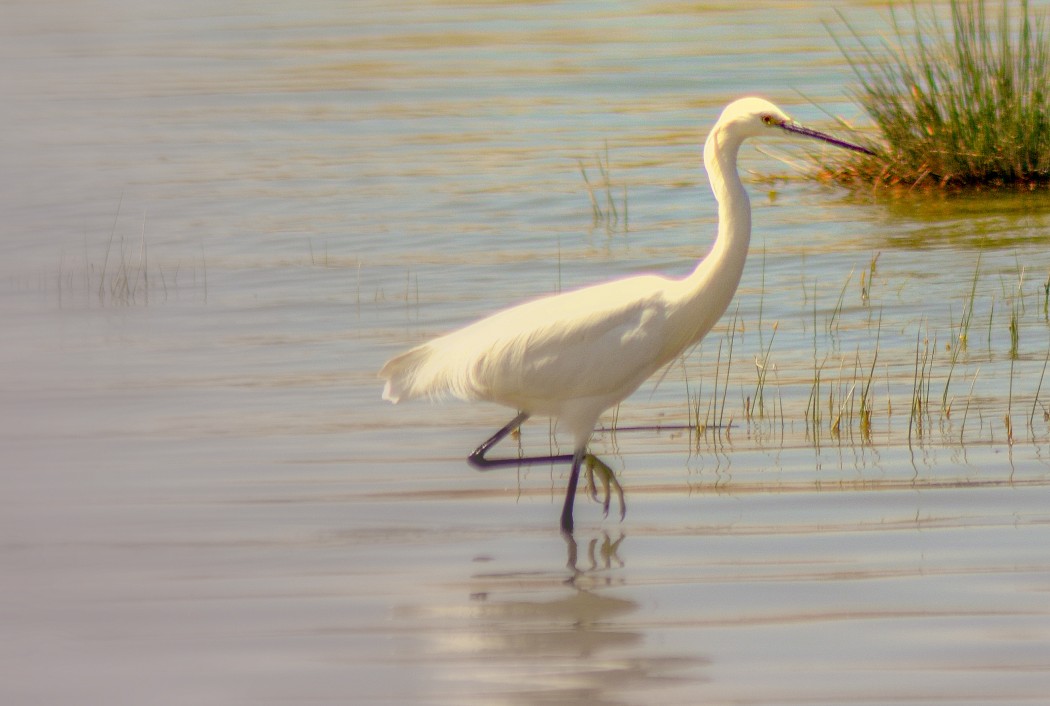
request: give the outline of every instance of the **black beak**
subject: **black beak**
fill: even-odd
[[[811,129],[790,121],[785,121],[779,125],[783,130],[808,137],[817,139],[836,146],[858,152],[870,155],[875,155],[875,152],[867,148],[838,139],[824,133]]]

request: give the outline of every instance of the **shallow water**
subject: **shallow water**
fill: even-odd
[[[486,406],[381,403],[375,372],[389,355],[520,298],[642,270],[684,273],[709,244],[715,209],[699,164],[701,141],[723,104],[743,92],[768,95],[802,120],[835,130],[815,104],[853,120],[848,69],[821,23],[839,21],[826,4],[546,3],[150,3],[7,3],[2,12],[0,250],[0,390],[5,489],[1,522],[4,703],[756,703],[1040,703],[1050,686],[1050,465],[1045,291],[1050,204],[1044,195],[940,199],[856,195],[794,178],[806,153],[781,139],[743,150],[754,210],[753,252],[732,314],[699,349],[606,418],[593,446],[621,475],[630,509],[623,523],[580,495],[574,544],[555,531],[567,469],[541,467],[477,474],[462,458],[511,412]],[[608,215],[597,162],[607,160],[617,217],[594,220],[580,164]],[[540,454],[566,441],[538,419],[523,430],[522,447]],[[878,4],[845,3],[846,15],[873,31],[883,27]],[[861,428],[859,398],[870,379],[872,426]]]

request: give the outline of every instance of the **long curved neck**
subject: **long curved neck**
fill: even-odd
[[[707,139],[704,149],[704,160],[711,187],[719,206],[717,236],[710,252],[697,265],[693,272],[682,282],[685,286],[684,298],[696,300],[696,305],[716,313],[716,319],[727,308],[734,294],[742,274],[750,243],[751,227],[751,214],[750,201],[737,172],[737,157],[743,138],[731,135],[717,125]]]
[[[712,190],[719,205],[718,233],[711,251],[698,264],[692,273],[682,280],[676,290],[677,296],[676,317],[678,351],[700,339],[718,320],[729,306],[741,278],[749,246],[751,230],[751,216],[749,199],[737,172],[737,154],[743,139],[727,135],[716,126],[707,140],[704,150],[704,159]]]
[[[732,279],[727,300],[731,298],[743,269],[749,247],[751,231],[751,214],[750,201],[737,172],[737,157],[742,139],[734,139],[716,127],[705,142],[704,160],[713,193],[719,205],[717,237],[710,253],[698,266],[697,270],[708,266],[723,284],[728,284],[727,280]]]

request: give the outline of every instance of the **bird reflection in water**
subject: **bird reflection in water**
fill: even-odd
[[[574,585],[581,576],[592,575],[611,570],[615,562],[616,568],[623,568],[625,565],[618,553],[625,536],[622,532],[614,542],[607,532],[603,531],[600,537],[592,537],[587,543],[587,559],[589,567],[581,569],[579,565],[579,545],[572,534],[564,533],[562,535],[566,543],[568,556],[566,565],[572,572],[572,576],[567,579],[566,583]],[[608,585],[612,582],[612,578],[606,574],[604,583]]]

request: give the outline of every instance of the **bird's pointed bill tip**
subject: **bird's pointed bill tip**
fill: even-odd
[[[869,148],[839,139],[825,133],[812,129],[791,121],[786,121],[780,124],[780,127],[786,131],[819,140],[846,149],[874,156],[876,153]]]

